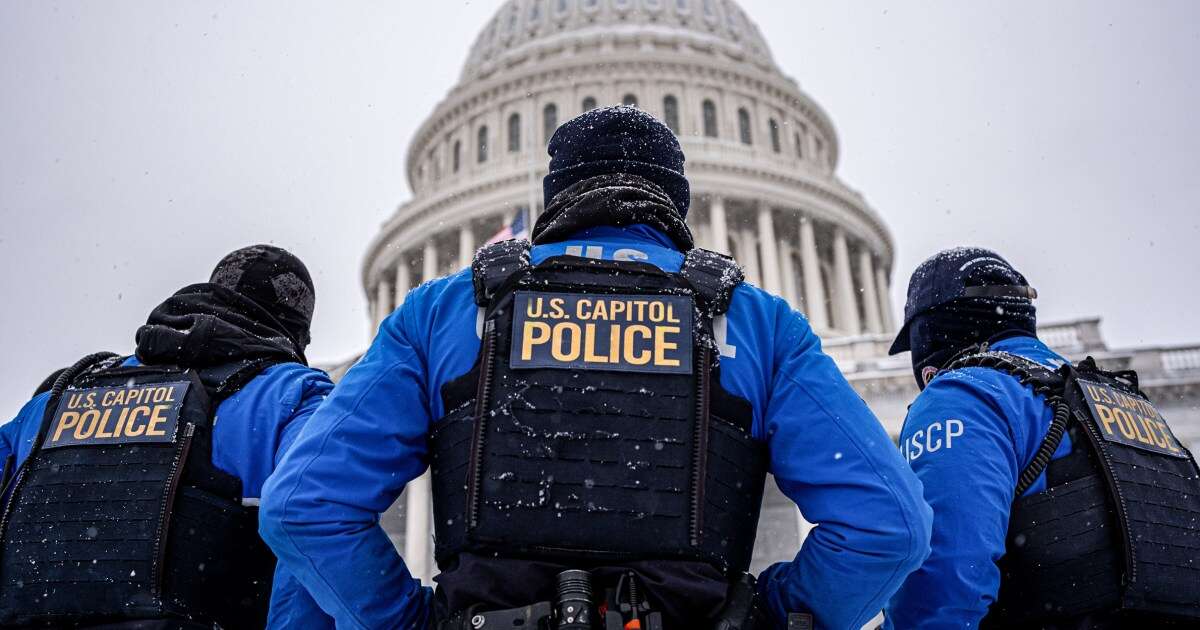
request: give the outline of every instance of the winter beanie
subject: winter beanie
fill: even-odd
[[[684,175],[684,154],[673,132],[656,118],[634,107],[614,106],[591,110],[565,123],[556,130],[549,143],[548,152],[550,156],[549,173],[544,179],[544,207],[549,208],[556,194],[579,182],[600,175],[627,173],[640,176],[662,187],[682,216],[686,216],[690,203],[690,187]]]
[[[276,317],[302,349],[310,342],[310,329],[315,303],[315,287],[306,266],[296,256],[281,248],[260,244],[236,250],[227,255],[218,263],[211,276],[210,283],[226,288],[254,301]]]

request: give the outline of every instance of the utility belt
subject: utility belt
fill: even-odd
[[[605,588],[598,599],[591,574],[584,570],[568,570],[557,574],[556,599],[504,610],[484,611],[475,606],[455,613],[435,624],[436,630],[486,630],[520,628],[532,630],[685,630],[664,624],[663,616],[645,596],[638,578],[633,572],[623,574],[614,585]],[[769,630],[770,624],[760,606],[755,591],[755,579],[748,574],[744,574],[732,584],[727,602],[710,626],[711,630]],[[793,613],[788,618],[788,630],[811,630],[813,626],[811,614]]]

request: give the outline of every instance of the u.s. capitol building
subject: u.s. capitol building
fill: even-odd
[[[731,0],[507,0],[483,28],[468,55],[459,81],[419,128],[408,149],[406,172],[414,196],[385,221],[367,251],[361,275],[375,325],[401,303],[410,287],[467,266],[477,248],[521,212],[538,214],[548,138],[560,123],[597,106],[622,103],[639,107],[659,118],[676,132],[686,155],[693,200],[688,220],[699,246],[732,253],[745,268],[747,280],[781,296],[804,313],[846,375],[893,434],[898,434],[906,406],[917,393],[906,357],[886,357],[886,348],[897,325],[890,298],[894,254],[892,237],[877,211],[835,174],[841,146],[829,115],[777,66],[756,24]],[[1092,354],[1110,366],[1136,369],[1183,441],[1200,447],[1200,347],[1111,351],[1105,346],[1095,319],[1044,327],[1043,338],[1073,359]],[[428,580],[433,573],[428,479],[415,481],[383,521],[415,576]],[[807,527],[795,508],[769,483],[753,568],[794,556]],[[337,378],[348,363],[332,368]]]

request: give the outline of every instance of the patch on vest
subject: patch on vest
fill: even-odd
[[[1182,448],[1161,415],[1151,403],[1142,397],[1129,395],[1109,386],[1084,380],[1078,380],[1092,418],[1100,430],[1100,434],[1105,440],[1140,449],[1176,457],[1187,457],[1186,451]]]
[[[181,407],[190,382],[163,383],[71,390],[64,393],[55,413],[42,446],[43,449],[69,446],[167,442],[174,440]]]
[[[550,368],[662,373],[691,373],[693,346],[693,305],[690,297],[670,295],[609,295],[550,293],[521,291],[515,293],[510,364],[512,368]]]

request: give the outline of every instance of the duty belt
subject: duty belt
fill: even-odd
[[[508,629],[516,627],[538,630],[680,630],[665,626],[661,612],[654,610],[641,592],[637,577],[631,572],[622,576],[614,588],[606,589],[603,600],[597,603],[593,597],[591,574],[583,570],[569,570],[558,574],[556,602],[544,601],[522,607],[484,612],[475,607],[456,613],[436,625],[437,630],[481,630]],[[730,597],[721,613],[711,626],[712,630],[767,630],[769,625],[757,604],[753,578],[746,573],[733,584]],[[787,630],[813,630],[812,614],[790,613],[788,619]]]

